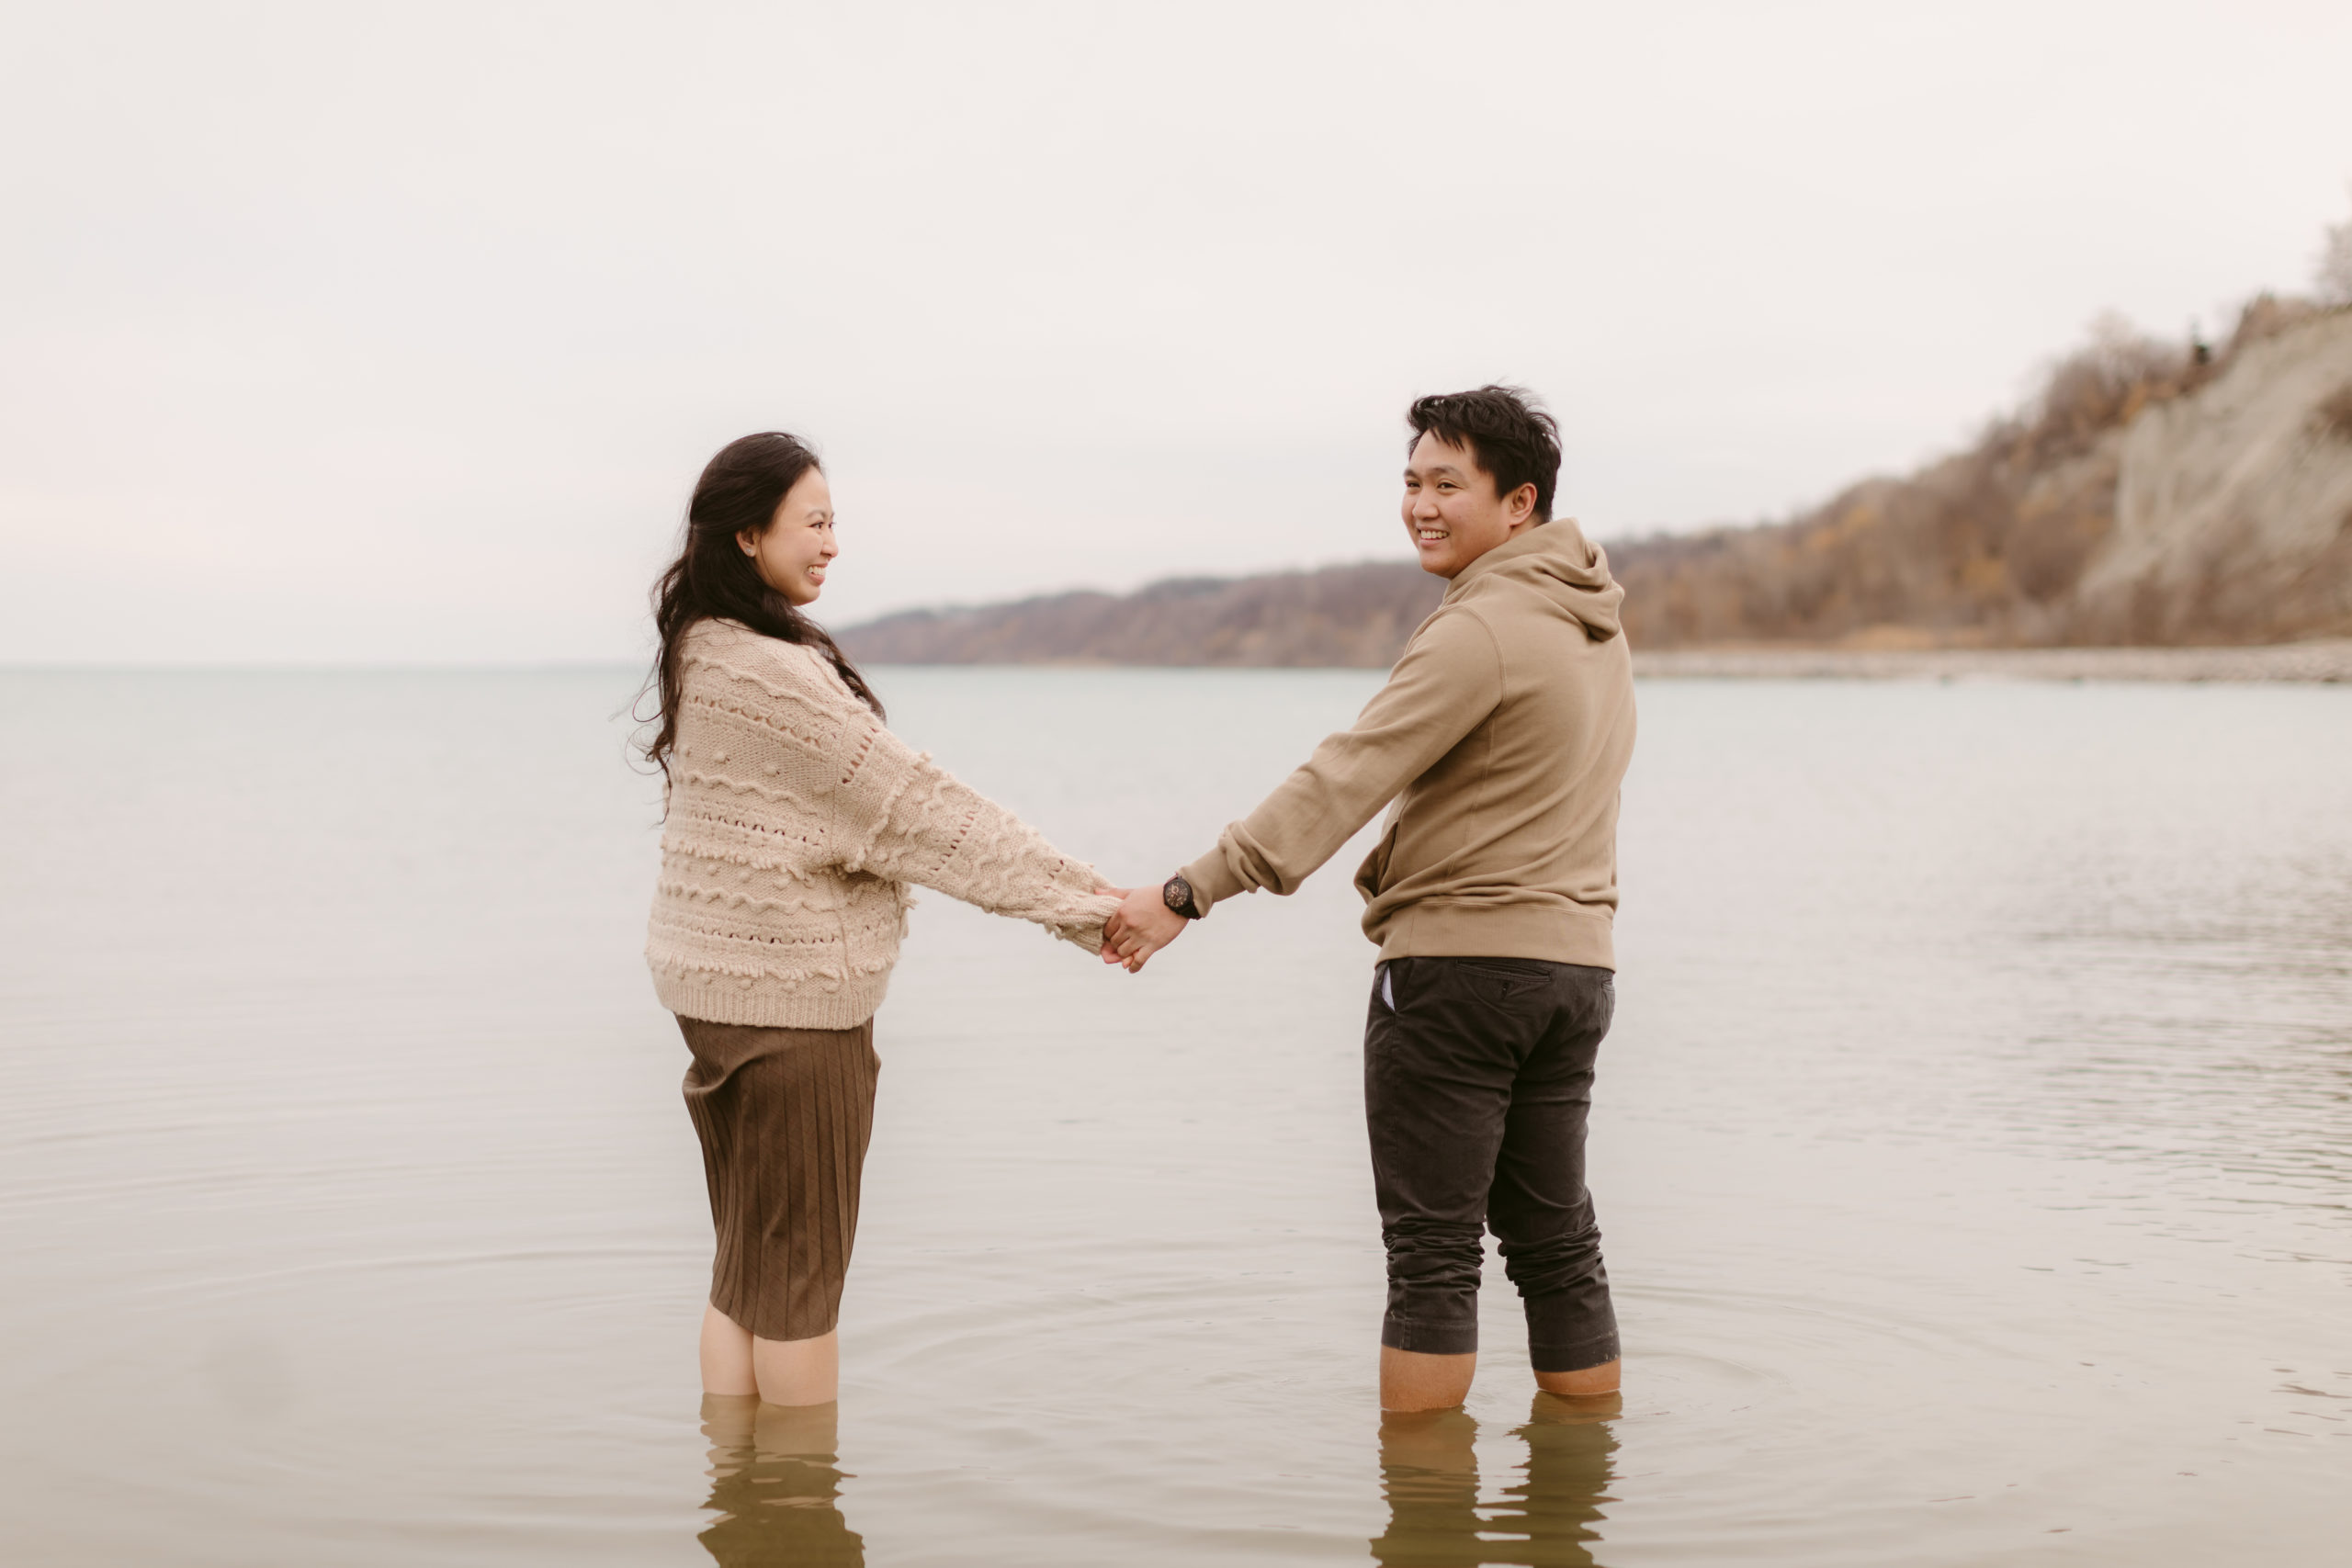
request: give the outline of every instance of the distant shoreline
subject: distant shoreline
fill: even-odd
[[[2352,683],[2352,637],[2277,645],[2217,647],[1876,649],[1793,646],[1724,647],[1633,651],[1634,673],[1644,679],[1871,680]],[[625,673],[641,679],[642,663],[597,660],[559,663],[342,664],[203,663],[107,665],[0,663],[0,677],[453,677]],[[1194,673],[1211,671],[1376,672],[1388,666],[1301,661],[1279,663],[1183,663],[1078,657],[985,660],[861,660],[876,670],[1146,670]]]
[[[1809,648],[1689,649],[1634,652],[1634,674],[1651,679],[1756,679],[2110,681],[2194,682],[2352,682],[2352,637],[2278,645],[2216,647],[1871,649]]]

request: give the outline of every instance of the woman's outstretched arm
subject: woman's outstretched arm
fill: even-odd
[[[1088,864],[1061,852],[1024,822],[908,746],[868,713],[840,738],[847,752],[833,819],[843,867],[930,887],[1000,915],[1030,920],[1091,952],[1101,949],[1103,923],[1119,904],[1119,895]]]

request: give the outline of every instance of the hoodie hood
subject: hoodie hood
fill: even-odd
[[[1444,596],[1445,604],[1498,592],[1532,591],[1554,611],[1580,624],[1592,642],[1606,641],[1622,632],[1621,607],[1625,592],[1611,574],[1604,550],[1586,538],[1573,519],[1555,518],[1486,553],[1456,575]]]

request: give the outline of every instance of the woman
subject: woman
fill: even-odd
[[[645,750],[666,775],[666,828],[647,950],[658,996],[676,1015],[693,1058],[684,1089],[703,1149],[718,1244],[700,1348],[705,1393],[796,1405],[831,1403],[837,1391],[836,1317],[854,1237],[878,1067],[871,1025],[897,956],[914,882],[1002,914],[1025,919],[1093,952],[1121,892],[905,745],[884,726],[882,704],[829,636],[801,612],[818,598],[837,549],[829,485],[815,453],[794,436],[769,432],[729,443],[705,468],[690,503],[684,550],[657,583],[659,728]]]

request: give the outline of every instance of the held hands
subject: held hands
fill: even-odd
[[[1123,964],[1129,973],[1139,973],[1150,956],[1174,941],[1190,921],[1168,908],[1158,886],[1125,890],[1120,908],[1106,921],[1101,955],[1105,964]]]

